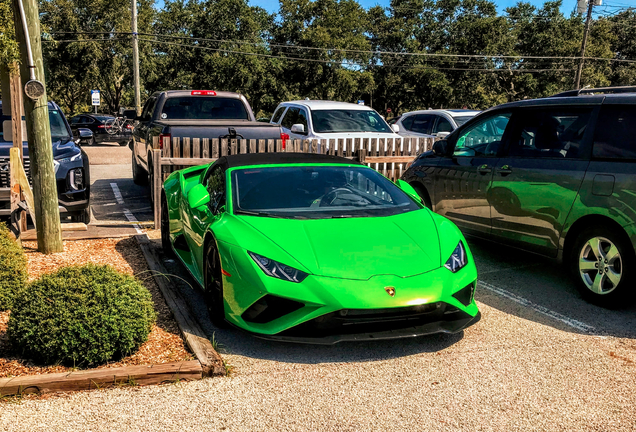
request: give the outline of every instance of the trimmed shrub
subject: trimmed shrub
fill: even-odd
[[[71,266],[41,277],[16,293],[8,325],[8,335],[15,349],[26,357],[46,364],[91,365],[103,363],[112,359],[131,354],[146,340],[156,317],[150,293],[141,283],[131,276],[117,272],[113,267],[89,264],[82,266]]]
[[[12,308],[13,300],[15,293],[19,290],[24,287],[27,281],[27,261],[22,248],[11,236],[10,232],[4,223],[0,222],[0,311],[8,310]]]

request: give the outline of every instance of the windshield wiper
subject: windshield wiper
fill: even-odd
[[[247,215],[254,216],[267,217],[278,218],[282,218],[284,217],[265,212],[258,212],[243,210],[238,210],[233,213],[240,215]]]
[[[331,218],[352,218],[356,216],[353,215],[336,215],[334,216],[329,217]]]

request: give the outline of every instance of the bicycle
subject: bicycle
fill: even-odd
[[[104,124],[106,132],[111,135],[121,133],[124,128],[130,129],[134,129],[133,120],[128,118],[124,116],[125,117],[116,117],[112,119],[107,120]]]

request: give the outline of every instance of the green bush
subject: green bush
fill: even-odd
[[[131,276],[117,272],[113,267],[90,264],[63,268],[56,272],[41,277],[16,293],[8,325],[8,335],[15,349],[26,357],[48,364],[60,363],[71,365],[94,365],[133,353],[147,338],[156,317],[150,293],[141,283]]]
[[[25,286],[27,279],[27,261],[21,246],[12,238],[9,230],[4,223],[0,222],[0,311],[8,310],[12,308],[13,299],[16,292],[21,288]]]

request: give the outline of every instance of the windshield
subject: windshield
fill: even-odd
[[[196,97],[189,96],[185,97],[174,97],[166,100],[162,110],[161,119],[168,120],[197,120],[238,119],[248,120],[249,116],[242,101],[238,99],[209,96]]]
[[[71,139],[71,137],[65,123],[59,110],[49,109],[49,118],[51,133],[52,140],[54,141],[66,139]]]
[[[464,124],[475,116],[472,115],[470,116],[459,116],[453,117],[454,121],[456,122],[458,126],[460,126]]]
[[[278,167],[237,169],[232,172],[232,189],[234,213],[261,216],[303,219],[321,219],[355,217],[389,216],[420,209],[411,199],[394,184],[371,168],[355,166],[297,166],[295,167]]]
[[[49,120],[50,124],[51,134],[52,141],[64,140],[65,139],[70,140],[71,138],[65,123],[59,110],[49,109]],[[0,116],[0,140],[5,141],[3,128],[5,121],[11,122],[11,116]],[[25,119],[23,116],[22,118],[23,122]],[[9,125],[11,123],[6,123]]]
[[[318,133],[366,132],[375,132],[392,133],[392,131],[386,123],[375,111],[369,110],[314,110],[311,114],[314,131]]]

